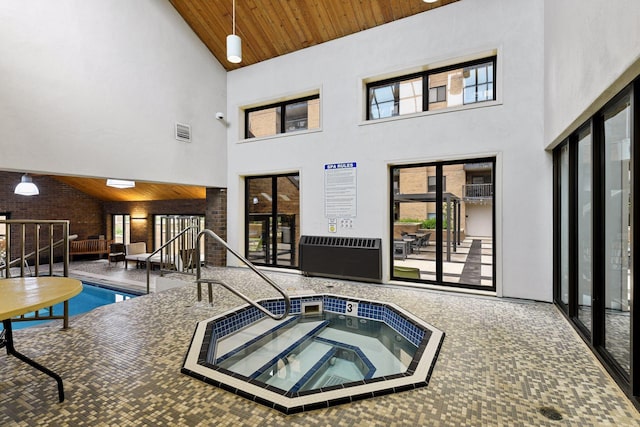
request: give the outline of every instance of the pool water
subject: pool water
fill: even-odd
[[[222,355],[216,359],[215,364],[230,371],[265,383],[285,391],[293,392],[317,389],[333,385],[403,373],[415,354],[417,347],[382,322],[369,319],[359,319],[333,313],[327,312],[312,316],[293,316],[280,327],[276,327],[271,319],[266,318],[245,329],[243,335],[252,335],[258,337],[248,344],[227,352],[229,348],[237,346],[239,336],[232,336],[217,341],[217,349]],[[272,329],[261,333],[265,326]]]
[[[98,307],[127,300],[140,295],[113,289],[93,284],[83,282],[83,288],[82,292],[69,300],[69,317],[88,312]],[[50,322],[61,322],[61,320],[35,320],[31,321],[12,321],[14,330],[35,326]],[[63,302],[53,306],[53,311],[55,315],[63,315]],[[44,316],[49,315],[49,308],[45,308],[38,311],[40,316]],[[32,317],[35,313],[29,313],[26,317]],[[0,330],[3,330],[2,325],[0,325]]]

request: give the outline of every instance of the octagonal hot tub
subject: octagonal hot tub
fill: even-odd
[[[182,372],[256,402],[289,414],[427,386],[444,336],[443,332],[391,303],[377,302],[329,294],[315,294],[291,297],[290,315],[282,321],[274,321],[252,306],[246,305],[221,315],[199,322],[184,362]],[[285,304],[283,299],[265,299],[258,303],[275,314],[284,313]]]

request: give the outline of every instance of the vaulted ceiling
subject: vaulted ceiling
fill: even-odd
[[[229,71],[312,46],[452,3],[460,0],[438,0],[434,3],[427,3],[421,0],[236,0],[236,32],[242,39],[243,58],[241,64],[232,64],[226,60],[226,36],[232,32],[232,18],[233,0],[168,0],[221,64]],[[60,176],[55,178],[96,198],[109,201],[133,201],[206,198],[204,187],[137,182],[133,189],[116,189],[106,186],[104,179]]]
[[[232,64],[226,60],[226,36],[232,33],[232,18],[233,0],[169,0],[184,19],[222,65],[229,71],[325,42],[452,3],[459,0],[438,0],[433,3],[427,3],[422,0],[236,0],[236,33],[242,40],[242,63]]]

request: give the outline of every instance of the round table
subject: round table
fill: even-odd
[[[78,280],[65,277],[20,277],[18,278],[0,279],[0,291],[2,295],[0,302],[0,320],[4,320],[30,312],[36,311],[42,308],[51,306],[64,301],[68,300],[82,291],[82,283]]]
[[[0,301],[0,319],[3,323],[4,331],[0,339],[0,347],[6,347],[7,353],[16,357],[55,379],[58,384],[59,402],[64,401],[64,394],[62,380],[57,374],[16,351],[14,347],[11,318],[27,313],[36,311],[42,308],[52,306],[61,302],[65,302],[65,328],[68,310],[67,301],[82,291],[82,283],[78,280],[65,277],[20,277],[16,278],[0,279],[0,293],[3,297]]]

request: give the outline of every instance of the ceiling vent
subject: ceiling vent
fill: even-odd
[[[190,125],[178,123],[176,123],[175,128],[175,136],[176,140],[184,142],[191,142],[191,129]]]

